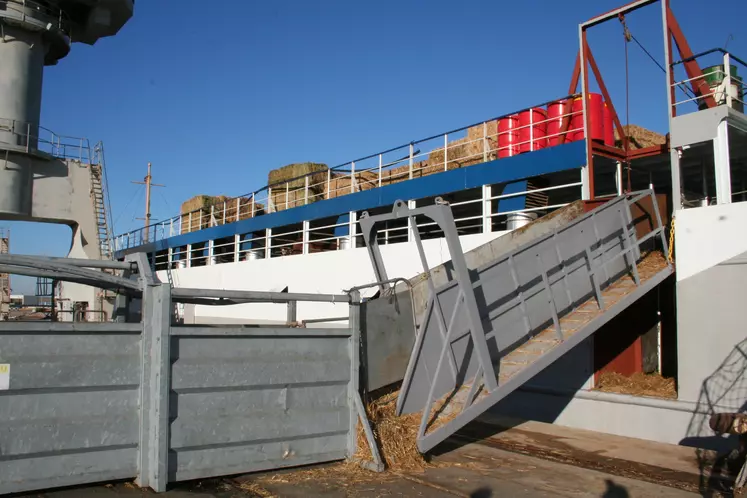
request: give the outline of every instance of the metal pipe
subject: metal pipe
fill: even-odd
[[[51,261],[65,263],[72,266],[89,268],[110,269],[133,270],[138,266],[134,263],[118,261],[98,260],[94,260],[79,258],[46,257],[36,256],[24,256],[21,257],[25,260],[36,260],[40,263]],[[8,260],[18,255],[0,255],[0,262],[4,262],[10,264],[18,264],[13,261]],[[10,256],[10,258],[5,257]]]
[[[217,298],[246,300],[250,299],[260,302],[287,303],[291,301],[315,302],[350,303],[350,297],[346,294],[323,294],[301,293],[289,293],[254,291],[244,291],[209,289],[183,288],[174,288],[172,291],[172,298]]]

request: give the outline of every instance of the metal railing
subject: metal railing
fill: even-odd
[[[211,265],[284,256],[350,249],[363,246],[363,237],[358,231],[355,221],[351,222],[347,215],[342,215],[345,219],[336,223],[323,220],[302,223],[299,229],[275,228],[253,233],[235,235],[172,248],[152,253],[152,264],[156,270],[161,270]],[[459,235],[506,231],[515,228],[511,223],[521,221],[525,222],[565,206],[568,199],[581,199],[581,180],[539,188],[532,188],[519,192],[493,195],[491,188],[477,188],[460,192],[458,199],[450,202]],[[444,236],[438,226],[430,220],[419,220],[412,226],[405,220],[396,220],[379,229],[378,244],[383,245],[410,241],[413,226],[417,226],[424,238],[438,238]],[[493,209],[494,202],[526,196],[544,196],[547,202],[542,205],[502,211]],[[429,203],[426,199],[414,200],[416,205],[423,206]],[[447,200],[453,196],[444,195]]]
[[[264,187],[248,194],[227,199],[221,198],[202,207],[153,224],[146,228],[139,228],[115,237],[115,251],[120,251],[174,236],[255,217],[353,193],[389,185],[412,179],[541,149],[559,142],[582,140],[583,126],[582,116],[583,110],[571,111],[499,132],[498,122],[502,119],[518,117],[522,112],[535,110],[560,101],[570,101],[578,95],[570,95],[535,106],[415,141],[319,171],[315,171]],[[552,133],[536,131],[553,122],[557,123],[563,120],[568,122],[567,130]]]
[[[714,55],[719,55],[718,62],[712,65],[722,67],[702,76],[677,81],[670,86],[675,90],[675,98],[672,105],[679,113],[682,105],[693,103],[699,110],[705,106],[707,97],[713,97],[717,105],[725,105],[743,112],[745,103],[744,96],[747,85],[744,79],[747,75],[747,63],[722,49],[712,49],[673,63],[673,67],[695,60],[701,61],[707,59],[714,61]],[[702,95],[695,95],[689,87],[698,85],[705,80],[710,76],[715,77],[718,85],[709,85],[710,91]],[[736,74],[732,74],[732,67],[737,68],[741,67],[744,75],[740,77]]]
[[[69,16],[62,10],[56,7],[49,2],[42,2],[30,0],[0,0],[0,17],[6,17],[21,22],[36,21],[45,26],[50,25],[69,36],[71,27]]]
[[[0,143],[8,144],[13,147],[18,147],[29,153],[40,151],[61,159],[76,160],[84,164],[89,164],[93,162],[92,150],[89,139],[58,134],[37,124],[0,117]]]

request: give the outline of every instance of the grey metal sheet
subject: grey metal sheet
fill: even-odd
[[[216,448],[188,449],[173,450],[170,462],[170,480],[181,481],[209,477],[217,475],[227,475],[340,460],[346,458],[347,434],[337,434],[295,439],[289,438],[273,441],[258,441],[253,445],[220,446]]]
[[[172,377],[169,480],[180,480],[343,459],[347,456],[351,424],[349,390],[352,369],[350,330],[341,336],[322,330],[322,334],[315,336],[316,329],[298,329],[291,335],[171,336]]]
[[[137,474],[137,447],[130,448],[116,448],[76,454],[41,454],[15,460],[0,460],[0,494],[24,492],[28,491],[131,478]]]
[[[0,330],[0,363],[10,363],[10,389],[0,393],[0,494],[115,479],[130,478],[136,475],[139,427],[140,338],[132,324],[87,324],[83,327],[71,327],[67,324],[35,323],[6,323]],[[50,326],[54,331],[43,332]]]
[[[406,291],[375,299],[363,303],[361,307],[362,321],[362,340],[365,356],[366,366],[364,370],[366,378],[365,382],[368,390],[372,391],[399,381],[403,378],[415,339],[416,332],[412,300],[410,292]]]

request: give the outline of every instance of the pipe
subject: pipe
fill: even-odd
[[[242,291],[210,289],[180,288],[181,287],[172,289],[172,298],[217,298],[241,300],[252,300],[262,302],[285,303],[293,301],[316,302],[349,303],[350,299],[349,295],[300,293],[288,293],[253,291]]]

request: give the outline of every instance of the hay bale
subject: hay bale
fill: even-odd
[[[483,162],[484,141],[480,139],[475,139],[468,136],[448,143],[447,160],[447,169],[453,169],[471,165]],[[443,171],[444,157],[444,149],[437,149],[429,154],[428,161],[434,168],[434,173],[439,170]],[[489,153],[489,160],[492,156]]]
[[[468,128],[467,133],[467,138],[470,140],[475,140],[479,139],[484,138],[485,132],[483,123],[475,126]],[[487,122],[487,136],[489,139],[496,140],[497,134],[497,127],[498,121],[494,120]]]
[[[193,197],[190,199],[182,203],[181,208],[181,214],[185,214],[202,209],[208,208],[213,205],[223,202],[229,198],[226,196],[211,196],[202,194]]]
[[[636,125],[630,125],[628,126],[623,126],[623,128],[630,141],[630,149],[632,150],[663,145],[667,142],[666,136],[657,133]],[[615,139],[617,148],[623,146],[622,140],[616,128],[615,131]]]
[[[317,173],[309,177],[309,184],[312,185],[325,181],[328,168],[327,164],[317,163],[306,162],[302,163],[293,163],[270,171],[268,175],[268,185],[272,186],[283,183],[282,187],[285,188],[285,183],[289,181],[289,188],[293,189],[304,188],[306,182],[304,176],[310,173]]]

